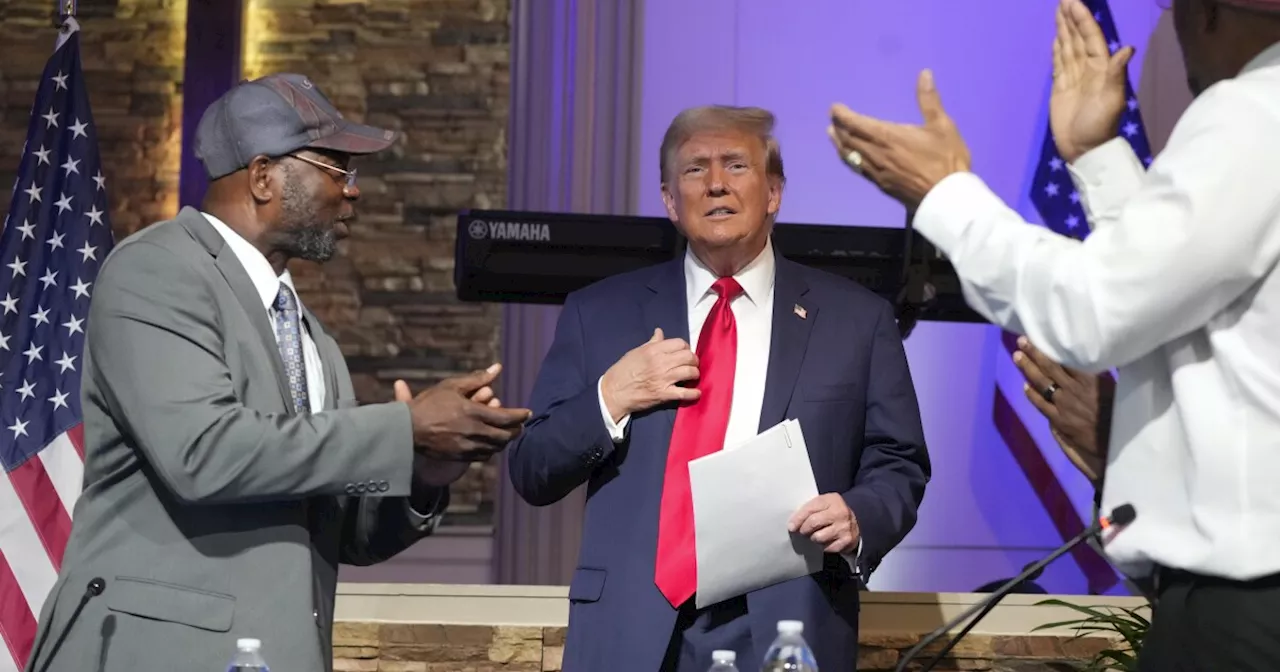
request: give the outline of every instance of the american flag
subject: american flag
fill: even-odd
[[[1060,234],[1084,240],[1089,231],[1078,193],[1074,189],[1064,161],[1058,152],[1050,131],[1046,129],[1037,166],[1029,195],[1045,226]],[[1126,138],[1136,153],[1148,166],[1151,162],[1151,151],[1134,91],[1126,77],[1125,90],[1127,105],[1119,127],[1120,136]],[[1113,54],[1122,47],[1106,0],[1086,0],[1085,5],[1092,9]]]
[[[0,479],[0,631],[8,652],[0,654],[0,672],[22,669],[31,651],[40,609],[54,583],[71,528],[71,512],[83,484],[83,438],[80,390],[85,330],[91,292],[99,266],[113,245],[104,180],[100,167],[96,133],[81,67],[78,27],[71,18],[41,76],[10,207],[0,239],[0,411],[0,461],[6,477]]]
[[[1084,530],[1085,524],[1066,488],[1012,403],[1006,395],[997,383],[993,411],[993,420],[999,433],[1027,478],[1057,531],[1065,541]],[[1058,152],[1050,129],[1046,127],[1028,196],[1044,225],[1057,233],[1083,240],[1090,230],[1081,203],[1063,159]],[[1090,593],[1101,594],[1120,581],[1115,572],[1093,546],[1077,545],[1071,555],[1085,576]],[[1127,139],[1139,157],[1149,166],[1151,159],[1151,151],[1134,92],[1126,76],[1125,89],[1127,105],[1119,127],[1119,136]],[[1107,0],[1084,0],[1086,6],[1092,11],[1113,54],[1122,47]],[[1016,349],[1016,335],[1005,332],[1002,339],[1004,362]],[[1052,445],[1046,449],[1058,453],[1058,446]],[[1021,374],[1016,378],[1021,396]]]

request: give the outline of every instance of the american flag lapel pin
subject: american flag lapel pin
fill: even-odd
[[[807,313],[806,309],[798,304],[794,304],[793,311],[800,319],[807,319]]]

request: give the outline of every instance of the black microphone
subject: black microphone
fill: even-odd
[[[105,590],[106,582],[102,577],[95,577],[87,583],[85,592],[73,613],[50,650],[39,672],[46,672],[83,609],[92,598],[98,596]]]
[[[1124,504],[1113,510],[1110,516],[1100,518],[1083,531],[1044,558],[1024,568],[1023,572],[1007,582],[985,599],[973,605],[962,614],[932,632],[904,654],[894,672],[902,672],[906,667],[922,650],[966,620],[972,618],[970,622],[950,639],[947,644],[920,672],[928,672],[948,654],[960,640],[1006,596],[1018,585],[1043,571],[1046,566],[1082,542],[1108,528],[1128,526],[1136,517],[1136,509],[1130,504]]]

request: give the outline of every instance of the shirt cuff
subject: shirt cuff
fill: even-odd
[[[614,422],[603,398],[602,384],[603,376],[598,381],[597,388],[599,405],[605,426],[611,438],[614,443],[621,443],[625,438],[626,430],[629,420],[629,414],[622,417],[618,422]]]
[[[860,561],[863,544],[863,540],[860,535],[859,537],[856,549],[852,552],[846,552],[841,554],[849,566],[854,576],[861,577],[861,572]]]
[[[447,505],[448,499],[448,486],[438,487],[436,495],[427,513],[422,513],[414,507],[409,497],[404,498],[404,507],[410,523],[417,528],[428,528],[433,529],[439,525],[444,509]]]
[[[1146,172],[1145,167],[1135,153],[1128,141],[1121,137],[1116,137],[1086,153],[1067,166],[1072,180],[1078,190],[1081,205],[1091,227],[1110,219],[1115,219],[1119,210],[1140,188]]]

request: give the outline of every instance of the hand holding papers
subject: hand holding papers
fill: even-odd
[[[696,537],[697,576],[696,607],[701,608],[747,592],[820,571],[824,549],[801,534],[788,532],[788,521],[799,508],[819,495],[801,428],[798,422],[790,419],[763,432],[746,443],[689,462]]]

